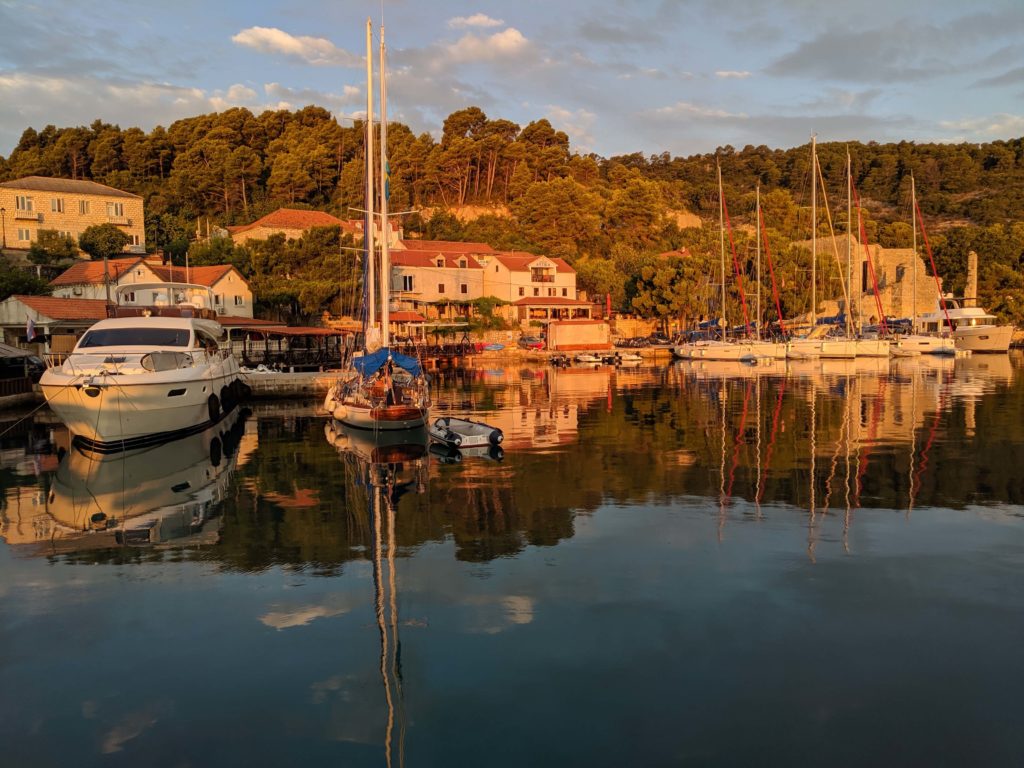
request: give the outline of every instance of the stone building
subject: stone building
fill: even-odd
[[[357,241],[362,242],[364,224],[362,220],[343,220],[323,211],[281,208],[247,225],[233,226],[226,229],[235,244],[242,244],[255,240],[265,240],[275,234],[283,234],[286,239],[300,239],[306,232],[315,227],[339,226],[343,234],[349,234]],[[395,245],[402,234],[397,222],[391,222],[392,234],[391,245]],[[380,231],[379,225],[377,229],[377,237]]]
[[[54,230],[77,240],[89,226],[111,223],[122,230],[130,239],[124,250],[129,253],[145,253],[145,237],[143,199],[139,196],[91,181],[35,176],[28,176],[16,180],[0,183],[0,235],[3,249],[28,249],[38,238],[39,230]]]
[[[822,265],[831,259],[833,263],[837,255],[845,279],[848,252],[851,264],[854,317],[866,324],[873,324],[879,320],[879,302],[886,317],[906,318],[934,311],[939,304],[935,278],[926,266],[927,256],[920,253],[915,257],[913,248],[884,248],[876,244],[869,244],[865,253],[865,247],[854,240],[838,236],[834,248],[831,238],[818,239],[818,265]],[[841,290],[837,285],[836,295],[823,295],[824,285],[818,284],[819,315],[835,314],[843,305]],[[870,254],[880,297],[877,302],[866,255]],[[810,251],[810,242],[800,243]]]

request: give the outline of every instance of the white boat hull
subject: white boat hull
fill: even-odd
[[[40,385],[49,406],[73,434],[97,443],[109,444],[144,438],[168,438],[204,428],[223,416],[222,393],[238,378],[236,366],[234,371],[224,369],[196,379],[194,369],[172,371],[144,376],[107,376],[69,377],[52,368],[41,378]],[[217,399],[211,406],[211,395]]]
[[[429,409],[409,406],[389,406],[371,407],[352,404],[337,403],[330,412],[334,418],[345,425],[362,429],[391,431],[421,428],[425,426],[429,417]]]
[[[914,334],[895,339],[891,344],[891,353],[895,356],[912,356],[917,354],[950,355],[955,354],[956,348],[952,338]]]
[[[1003,353],[1008,351],[1014,330],[1014,326],[960,326],[952,333],[956,349],[973,352],[980,352]]]
[[[784,359],[786,355],[786,345],[774,342],[764,341],[710,341],[674,347],[672,351],[675,356],[684,359],[718,361],[741,361],[759,358]]]
[[[859,357],[872,357],[889,358],[891,343],[886,339],[852,339],[854,350],[854,356]]]

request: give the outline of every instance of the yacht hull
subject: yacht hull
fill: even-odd
[[[913,334],[892,341],[892,355],[897,356],[910,356],[918,354],[947,355],[954,355],[956,350],[953,339],[944,337]]]
[[[374,430],[404,430],[421,428],[426,425],[429,417],[429,408],[404,405],[370,407],[352,404],[340,403],[335,406],[331,415],[341,423],[351,427]]]
[[[103,447],[149,439],[155,442],[182,436],[198,431],[219,420],[225,411],[221,400],[225,391],[234,391],[233,383],[238,377],[234,373],[226,372],[197,379],[156,373],[147,381],[141,376],[108,376],[68,377],[51,370],[39,382],[49,406],[74,435]],[[233,404],[233,398],[228,397],[228,405]]]
[[[1003,353],[1008,352],[1014,330],[1013,326],[961,326],[952,333],[956,349],[974,352],[989,353]]]

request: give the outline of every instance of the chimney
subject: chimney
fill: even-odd
[[[964,296],[964,307],[970,307],[977,306],[978,257],[977,253],[973,250],[968,253],[967,275]]]

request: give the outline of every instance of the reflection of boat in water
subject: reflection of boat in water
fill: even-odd
[[[490,445],[459,448],[443,443],[432,442],[429,449],[431,455],[444,464],[460,464],[464,458],[483,458],[501,462],[504,458],[504,449],[498,445]]]
[[[119,451],[199,432],[231,410],[244,394],[245,385],[239,380],[239,367],[229,349],[220,349],[217,341],[223,332],[214,312],[214,295],[208,287],[181,283],[131,284],[118,289],[118,305],[110,308],[114,315],[91,326],[62,364],[46,370],[39,383],[51,408],[73,433],[84,439]],[[153,306],[136,306],[127,302],[136,295],[152,296]]]
[[[352,427],[337,420],[327,420],[325,427],[325,436],[330,444],[344,454],[351,454],[361,461],[373,464],[423,460],[427,453],[428,436],[424,427],[402,430],[386,430],[378,432]]]
[[[209,531],[209,522],[214,519],[237,460],[237,452],[246,419],[236,412],[225,421],[198,434],[154,447],[113,454],[92,453],[74,443],[60,463],[46,498],[46,511],[67,536],[86,544],[89,535],[107,533],[88,543],[97,544],[160,544]]]
[[[754,378],[764,376],[780,376],[786,374],[786,362],[780,359],[768,358],[762,358],[751,361],[727,360],[701,360],[693,359],[688,363],[678,363],[686,369],[696,375],[709,378]]]

